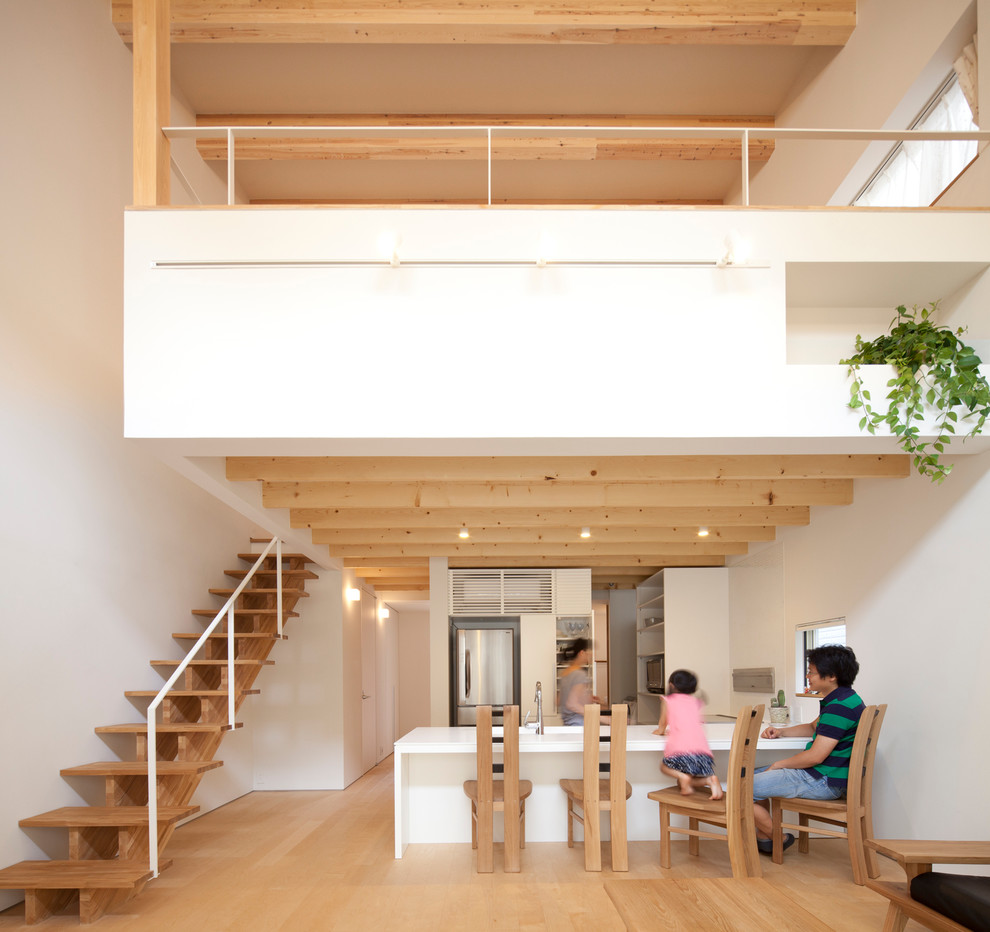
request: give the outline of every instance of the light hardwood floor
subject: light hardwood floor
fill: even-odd
[[[175,863],[138,897],[98,922],[99,930],[239,930],[427,930],[530,929],[608,931],[624,928],[602,885],[609,879],[730,876],[726,845],[702,842],[702,858],[688,858],[686,842],[674,842],[673,869],[661,873],[657,843],[631,842],[629,874],[613,874],[606,851],[602,874],[585,873],[581,846],[569,850],[564,843],[531,844],[521,853],[522,873],[502,873],[501,845],[496,845],[495,873],[477,875],[469,844],[410,846],[403,860],[393,859],[393,764],[391,756],[346,790],[326,792],[255,792],[178,829],[166,853]],[[872,932],[881,929],[887,901],[852,882],[847,850],[841,840],[814,840],[810,856],[790,850],[782,867],[761,858],[765,879],[840,932]],[[0,913],[0,930],[23,929],[23,904]],[[54,917],[40,929],[80,929],[77,917]],[[904,874],[892,862],[880,858],[884,879],[901,880]],[[919,932],[923,927],[909,921],[906,932]]]

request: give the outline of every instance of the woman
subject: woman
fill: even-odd
[[[561,676],[558,704],[562,717],[563,724],[584,726],[584,707],[589,704],[600,703],[600,699],[591,693],[591,678],[585,668],[591,661],[591,645],[587,638],[577,638],[567,650],[565,657],[570,663]]]

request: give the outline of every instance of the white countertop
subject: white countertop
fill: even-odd
[[[474,754],[476,750],[476,729],[472,727],[418,727],[394,742],[396,753]],[[548,726],[544,735],[538,735],[527,729],[520,733],[520,753],[579,752],[583,751],[583,726]],[[626,751],[663,751],[667,738],[653,734],[655,725],[629,725],[627,732]],[[730,748],[734,722],[704,725],[710,748],[714,751],[726,751]],[[757,748],[804,749],[808,738],[759,739]],[[609,734],[609,727],[602,727],[602,734]],[[502,733],[497,727],[492,730],[495,735]]]

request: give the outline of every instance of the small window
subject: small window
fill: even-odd
[[[977,142],[973,140],[957,141],[903,141],[894,147],[853,201],[854,206],[926,207],[932,205],[977,154]],[[974,131],[979,130],[972,118],[972,112],[954,71],[946,80],[909,128],[932,131]]]
[[[808,653],[811,649],[826,645],[846,645],[846,623],[845,616],[821,621],[798,627],[796,637],[797,687],[799,692],[807,692],[809,688],[807,677]]]

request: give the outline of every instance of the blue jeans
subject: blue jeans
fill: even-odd
[[[844,795],[844,790],[829,786],[826,778],[813,775],[803,770],[793,769],[783,769],[769,770],[765,766],[754,771],[754,800],[760,800],[773,797],[784,798],[800,798],[826,800],[838,799]]]

